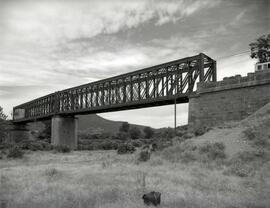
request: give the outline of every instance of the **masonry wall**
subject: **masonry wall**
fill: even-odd
[[[217,82],[199,83],[197,89],[197,93],[189,98],[189,123],[190,129],[195,130],[202,127],[209,126],[217,126],[229,121],[236,121],[241,120],[253,113],[266,104],[270,102],[270,70],[266,70],[254,73],[249,73],[248,76],[244,77],[237,75],[233,77],[225,78],[221,81]]]

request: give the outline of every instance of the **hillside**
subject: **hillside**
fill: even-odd
[[[123,121],[114,121],[106,119],[100,116],[95,114],[90,114],[92,115],[81,115],[77,116],[78,118],[78,127],[79,131],[85,130],[98,129],[102,129],[107,132],[111,133],[115,133],[118,132],[120,126],[122,125]],[[145,126],[140,125],[130,124],[131,126],[135,126],[142,130]]]
[[[89,114],[91,115],[78,115],[78,130],[80,131],[101,129],[109,133],[114,133],[118,132],[119,128],[122,124],[125,121],[114,121],[106,119],[98,115],[94,114]],[[29,129],[31,130],[38,131],[42,131],[46,128],[45,127],[44,123],[40,122],[31,122],[33,123],[29,123]],[[145,126],[133,124],[130,124],[130,127],[134,126],[137,127],[142,131]],[[50,121],[46,121],[46,122],[50,123]]]
[[[268,147],[269,143],[270,131],[269,127],[270,123],[270,102],[264,106],[251,115],[245,119],[239,122],[231,122],[227,123],[223,126],[217,127],[205,133],[204,135],[191,139],[194,143],[199,145],[208,142],[212,143],[217,142],[222,142],[225,146],[225,152],[228,157],[232,157],[241,152],[246,151],[255,151],[259,149],[263,149]]]

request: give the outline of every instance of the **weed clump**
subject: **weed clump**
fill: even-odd
[[[34,151],[48,151],[52,149],[53,148],[51,144],[48,142],[43,141],[39,140],[35,141],[25,140],[21,142],[20,141],[19,146],[23,149]]]
[[[128,143],[124,144],[122,144],[118,146],[118,148],[117,153],[120,154],[133,154],[131,153],[135,152],[136,149],[135,148],[132,144]]]
[[[224,151],[225,149],[225,145],[223,143],[219,142],[214,142],[216,143],[206,143],[199,147],[199,153],[203,154],[208,158],[206,159],[213,160],[222,159],[226,158],[226,155]]]
[[[16,146],[12,147],[8,150],[8,152],[7,157],[12,158],[22,158],[24,154],[24,153],[20,147]]]
[[[68,145],[59,145],[55,147],[55,149],[57,152],[66,153],[72,152],[71,151],[70,147],[66,146]]]
[[[244,151],[239,153],[227,162],[228,168],[228,169],[224,171],[224,174],[231,175],[235,175],[240,177],[244,177],[253,176],[255,173],[257,168],[258,170],[260,166],[263,162],[268,160],[267,154],[262,150],[257,150],[255,151]]]
[[[243,133],[246,139],[251,142],[254,146],[265,147],[269,146],[269,141],[268,141],[270,138],[269,134],[268,136],[263,134],[259,129],[253,128],[248,128],[244,130]]]
[[[139,154],[138,161],[143,162],[145,162],[149,160],[151,155],[151,152],[146,150],[142,150]]]
[[[196,146],[189,140],[187,140],[177,145],[169,147],[163,150],[162,155],[164,158],[165,159],[172,162],[176,162],[180,161],[186,163],[193,161],[196,159],[196,155],[197,146]]]

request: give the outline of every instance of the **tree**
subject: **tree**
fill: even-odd
[[[135,139],[133,140],[138,139],[139,139],[140,135],[141,137],[141,133],[140,129],[139,129],[136,127],[132,127],[129,132],[131,139]]]
[[[145,138],[149,139],[150,138],[152,137],[154,133],[153,129],[149,127],[146,127],[143,129]]]
[[[6,135],[6,123],[7,115],[4,114],[3,109],[0,105],[0,142],[1,144],[4,140]]]
[[[270,60],[270,34],[266,35],[264,35],[260,37],[254,42],[249,44],[251,51],[251,58],[254,58],[259,60],[259,63],[269,62]]]
[[[120,132],[128,132],[130,127],[129,123],[127,122],[123,122],[119,129]]]
[[[4,114],[3,109],[0,105],[0,120],[6,120],[7,119],[7,115]]]

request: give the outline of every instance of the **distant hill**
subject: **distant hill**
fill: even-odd
[[[111,133],[115,133],[118,132],[119,128],[122,124],[125,121],[114,121],[102,118],[102,117],[95,114],[91,114],[89,115],[81,115],[77,116],[78,118],[78,130],[80,131],[90,129],[102,129],[107,132]],[[130,123],[130,127],[135,126],[142,130],[146,126],[131,124]]]
[[[90,130],[94,130],[101,129],[109,133],[117,133],[120,127],[124,121],[114,121],[102,118],[102,117],[95,114],[92,114],[88,115],[79,115],[75,117],[78,117],[78,129],[79,131]],[[29,123],[29,129],[31,130],[42,131],[46,128],[45,127],[44,123],[40,122],[31,122],[33,123]],[[140,125],[130,124],[130,127],[135,126],[139,128],[142,132],[145,127],[145,126]],[[49,119],[47,122],[50,123]]]

